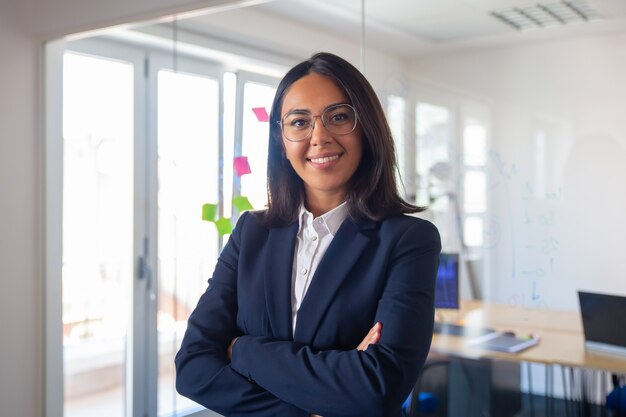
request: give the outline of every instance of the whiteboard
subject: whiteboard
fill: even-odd
[[[488,210],[485,226],[485,275],[483,280],[485,299],[518,305],[552,308],[578,309],[577,289],[626,295],[626,140],[626,32],[507,47],[455,52],[419,59],[412,68],[420,78],[457,96],[472,95],[489,106],[491,127],[488,150]]]
[[[491,211],[486,221],[485,244],[488,269],[487,292],[492,300],[509,304],[535,307],[573,309],[577,308],[577,289],[599,292],[626,294],[626,162],[626,147],[623,140],[605,132],[577,135],[568,128],[569,123],[540,119],[522,121],[508,140],[500,140],[500,145],[489,149],[489,180],[488,191]],[[508,120],[506,125],[511,126],[512,120]]]

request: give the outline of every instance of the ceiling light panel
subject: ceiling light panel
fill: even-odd
[[[602,13],[585,0],[563,0],[559,2],[549,2],[492,11],[491,15],[509,26],[519,30],[546,28],[555,26],[589,22],[603,18]]]

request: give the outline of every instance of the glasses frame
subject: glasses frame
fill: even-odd
[[[283,121],[285,117],[289,115],[289,112],[280,119],[275,122],[281,127],[281,133],[283,137],[287,140],[291,142],[301,142],[312,139],[312,134],[315,127],[316,119],[320,119],[325,129],[329,130],[327,125],[323,117],[326,112],[332,109],[340,107],[347,107],[351,108],[354,113],[354,124],[352,128],[349,132],[343,133],[333,133],[333,135],[337,135],[342,136],[347,135],[351,133],[355,130],[358,123],[358,114],[354,106],[350,104],[346,103],[341,103],[332,105],[324,109],[322,113],[318,115],[310,115],[313,120],[310,126],[308,134],[303,139],[295,140],[291,139],[285,134]]]

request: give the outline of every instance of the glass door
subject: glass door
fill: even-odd
[[[54,96],[62,105],[63,123],[62,156],[62,185],[50,188],[49,192],[62,194],[62,264],[60,278],[62,289],[63,371],[50,372],[50,381],[63,381],[63,393],[55,393],[52,406],[68,417],[97,416],[117,417],[186,415],[202,407],[176,393],[174,359],[182,339],[188,318],[212,275],[222,241],[229,233],[218,233],[216,222],[204,221],[203,205],[215,204],[217,216],[234,224],[239,213],[232,210],[233,198],[246,193],[257,209],[266,203],[265,168],[267,161],[268,124],[266,117],[275,89],[276,80],[250,74],[235,74],[205,60],[167,54],[102,38],[69,42],[59,49],[58,60],[62,62],[62,98]],[[251,169],[240,183],[242,172],[235,164],[244,155]],[[47,300],[52,305],[60,302],[58,296]],[[237,210],[245,208],[238,199]]]
[[[131,340],[132,287],[134,271],[133,237],[134,177],[134,81],[137,62],[68,51],[63,55],[63,140],[62,313],[64,373],[64,415],[68,417],[91,416],[125,416],[129,403],[129,381],[126,376],[133,363],[129,348]]]
[[[222,107],[219,71],[205,63],[178,59],[175,70],[171,68],[171,59],[154,55],[151,59],[152,70],[150,83],[156,94],[156,133],[157,155],[157,183],[158,257],[157,328],[158,416],[182,415],[200,406],[176,392],[174,360],[186,328],[186,321],[206,287],[216,262],[218,253],[218,232],[213,223],[202,220],[202,206],[207,203],[222,206],[219,183],[222,172],[219,164]]]
[[[246,73],[239,76],[238,89],[240,107],[239,118],[240,134],[236,135],[235,146],[235,158],[246,158],[249,164],[250,173],[237,178],[233,181],[234,187],[234,197],[241,196],[246,197],[254,209],[263,209],[267,203],[267,170],[269,127],[269,116],[278,81],[272,78]]]

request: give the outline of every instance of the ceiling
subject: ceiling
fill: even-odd
[[[543,0],[538,1],[515,0],[365,0],[365,38],[367,44],[408,59],[442,51],[540,41],[626,31],[626,0]],[[255,11],[315,27],[359,42],[361,34],[361,0],[261,0],[253,7]],[[180,24],[196,31],[210,27],[210,20],[204,21],[202,15]],[[587,17],[581,16],[581,10]]]

